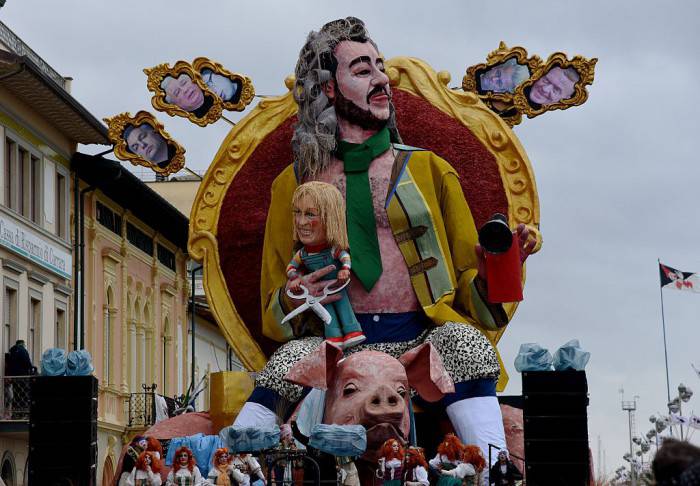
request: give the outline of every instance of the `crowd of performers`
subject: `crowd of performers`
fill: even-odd
[[[479,486],[487,484],[499,486],[513,486],[523,478],[521,472],[510,459],[506,450],[499,450],[497,462],[487,471],[487,461],[477,445],[463,445],[454,434],[447,434],[437,448],[437,455],[428,461],[425,457],[423,448],[412,446],[405,448],[398,440],[390,439],[383,444],[377,464],[375,485],[394,486],[454,486],[458,485]],[[252,454],[233,454],[226,448],[216,449],[212,456],[206,477],[200,471],[193,451],[185,446],[178,447],[173,456],[172,466],[163,484],[161,473],[162,465],[165,459],[160,442],[156,438],[136,436],[130,443],[124,457],[122,470],[117,486],[267,486],[263,468]],[[279,463],[272,470],[273,484],[300,484],[303,480],[303,463],[292,460]],[[336,458],[339,472],[339,485],[360,486],[353,458]],[[292,450],[290,444],[286,442],[280,446],[285,450]]]
[[[195,456],[191,449],[185,446],[180,446],[174,453],[172,466],[165,481],[165,486],[264,486],[266,482],[261,466],[251,454],[232,454],[225,448],[219,448],[213,454],[210,468],[207,477],[203,476],[197,464]],[[123,461],[122,472],[119,478],[118,486],[163,486],[163,481],[160,472],[164,461],[163,450],[160,443],[156,438],[137,436],[132,441],[128,447]]]
[[[382,447],[377,470],[377,477],[382,480],[384,486],[428,486],[432,484],[439,486],[455,486],[459,485],[478,486],[485,485],[487,462],[478,446],[462,444],[458,437],[448,433],[438,447],[436,456],[427,462],[422,447],[409,447],[405,450],[396,439],[388,439]],[[498,451],[498,461],[489,469],[489,484],[500,486],[512,486],[523,477],[516,465],[510,460],[507,450]]]

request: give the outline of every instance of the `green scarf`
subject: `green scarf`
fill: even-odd
[[[363,143],[357,144],[341,141],[337,145],[336,157],[344,162],[344,169],[346,176],[346,203],[347,225],[349,243],[352,260],[352,270],[361,282],[366,291],[370,292],[382,273],[382,265],[374,212],[373,201],[368,174],[369,165],[374,159],[388,150],[391,146],[389,130],[385,127]]]

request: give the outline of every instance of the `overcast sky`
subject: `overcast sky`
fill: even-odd
[[[466,68],[482,61],[503,40],[545,58],[554,51],[600,58],[587,104],[525,121],[515,129],[532,162],[539,191],[544,249],[529,260],[525,298],[499,347],[512,379],[505,393],[520,394],[521,382],[512,365],[521,342],[539,342],[553,352],[564,342],[577,337],[592,356],[587,369],[590,390],[589,431],[594,460],[598,458],[597,437],[601,438],[609,472],[623,463],[621,456],[628,447],[627,415],[621,411],[619,388],[624,385],[626,398],[638,395],[637,429],[641,434],[650,429],[649,414],[665,410],[666,392],[657,259],[685,271],[700,271],[700,228],[697,215],[700,173],[696,148],[700,127],[697,96],[700,68],[697,2],[586,1],[413,2],[409,1],[297,2],[67,1],[8,0],[0,18],[60,73],[74,78],[73,95],[99,119],[125,111],[152,110],[142,68],[204,55],[251,77],[259,94],[284,94],[283,78],[292,72],[296,57],[308,31],[336,18],[351,15],[363,18],[385,56],[413,56],[427,61],[435,70],[448,70],[457,86]],[[689,363],[700,363],[700,294],[664,291],[672,390],[681,381],[700,392],[700,383]],[[224,121],[203,129],[181,119],[157,114],[169,132],[187,148],[187,166],[205,170],[230,127]],[[700,414],[700,399],[694,397],[686,407]]]

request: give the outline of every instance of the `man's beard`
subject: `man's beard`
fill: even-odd
[[[337,116],[343,118],[349,122],[358,126],[365,130],[380,130],[386,126],[390,117],[386,119],[381,119],[374,115],[370,110],[362,108],[344,96],[338,87],[336,90],[337,95],[334,104],[335,111]]]

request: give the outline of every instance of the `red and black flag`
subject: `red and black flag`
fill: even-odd
[[[659,263],[661,288],[671,288],[679,290],[683,290],[700,293],[700,274],[689,272],[683,272],[663,264]]]

